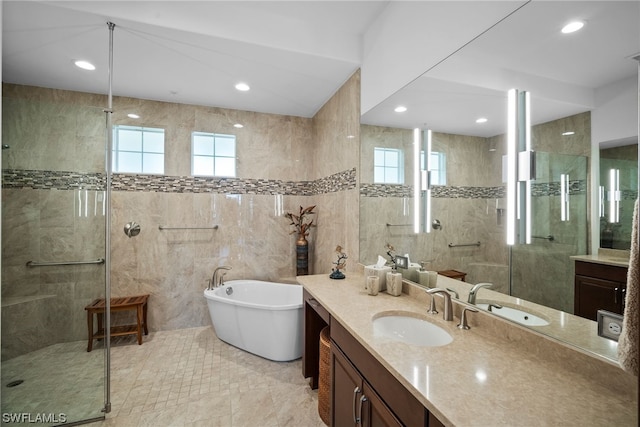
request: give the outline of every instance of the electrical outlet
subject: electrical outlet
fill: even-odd
[[[623,323],[623,316],[619,314],[610,312],[605,310],[598,310],[597,315],[598,331],[598,335],[612,340],[617,341],[622,331]]]

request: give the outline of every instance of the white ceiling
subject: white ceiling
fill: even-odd
[[[404,128],[427,127],[440,132],[488,137],[504,133],[506,126],[506,93],[511,88],[529,91],[531,95],[532,122],[536,124],[595,109],[599,89],[625,79],[637,79],[639,63],[629,57],[640,52],[640,1],[531,1],[447,59],[363,115],[362,123]],[[577,33],[562,35],[559,30],[568,22],[575,19],[586,21],[585,27]],[[401,114],[392,112],[397,105],[405,105],[409,110]],[[486,117],[488,122],[481,125],[474,123],[478,117]]]
[[[108,22],[115,22],[114,42],[113,95],[307,117],[311,117],[361,65],[362,37],[368,26],[386,6],[386,1],[297,2],[253,1],[3,1],[3,28],[2,76],[4,82],[105,94],[108,90]],[[72,65],[77,58],[89,60],[99,67],[93,72],[82,71]],[[233,88],[239,80],[248,83],[252,89],[247,93],[240,93]]]
[[[312,117],[363,62],[363,36],[375,39],[369,31],[392,1],[3,1],[2,76],[4,82],[107,94],[108,35],[107,22],[115,22],[113,95],[307,117]],[[534,123],[593,109],[596,90],[608,84],[637,74],[637,63],[628,57],[640,52],[640,1],[555,1],[533,0],[402,89],[364,114],[363,123],[409,128],[427,125],[436,131],[484,136],[503,133],[506,90],[512,87],[532,91]],[[580,33],[562,37],[557,31],[570,18],[582,18],[588,23]],[[441,35],[429,34],[453,52],[452,33],[462,25],[452,20]],[[72,66],[75,59],[89,59],[99,67],[93,72],[82,71]],[[483,10],[481,2],[459,2],[461,8],[480,16]],[[253,87],[249,93],[240,93],[232,87],[241,80]],[[392,111],[398,103],[410,108],[403,116]],[[482,128],[473,121],[480,115],[490,118]],[[433,1],[432,16],[438,16],[438,2]]]

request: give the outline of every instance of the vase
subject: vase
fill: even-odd
[[[296,275],[309,275],[308,264],[308,242],[304,235],[299,235],[296,244]]]

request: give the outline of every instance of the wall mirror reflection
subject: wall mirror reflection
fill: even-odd
[[[491,290],[479,290],[478,302],[496,297],[495,292],[530,302],[532,308],[551,309],[553,314],[591,333],[594,323],[575,315],[574,257],[609,248],[628,250],[633,202],[637,197],[638,63],[635,57],[640,52],[639,7],[638,2],[529,2],[371,110],[363,112],[361,135],[360,262],[371,265],[389,243],[401,254],[408,254],[411,264],[404,276],[420,284],[420,269],[455,272],[470,285],[491,282]],[[533,178],[529,181],[530,243],[506,244],[506,217],[508,213],[504,157],[507,153],[507,92],[513,88],[530,93],[531,146],[535,160]],[[419,167],[413,155],[413,129],[432,130],[432,152],[443,153],[446,183],[431,186],[431,218],[440,225],[437,229],[428,224],[417,235],[414,231],[415,203],[423,204],[424,191],[417,199],[413,196],[414,174]],[[405,152],[404,183],[378,183],[373,178],[373,150],[388,147]],[[560,335],[549,325],[532,328],[615,360],[615,349],[605,340],[595,344]],[[562,26],[577,18],[586,24],[579,32],[563,34]],[[609,189],[607,173],[617,169],[618,187]],[[398,106],[405,106],[406,112],[393,111]],[[614,222],[609,218],[612,211],[618,212]]]

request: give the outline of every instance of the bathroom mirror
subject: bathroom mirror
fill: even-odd
[[[573,313],[573,262],[569,256],[589,253],[594,233],[589,215],[598,199],[599,182],[591,177],[602,173],[592,157],[593,148],[606,141],[634,138],[637,150],[637,99],[638,63],[633,57],[640,53],[639,6],[637,2],[579,2],[530,2],[457,51],[445,60],[362,116],[361,137],[360,262],[369,265],[384,251],[385,243],[393,244],[398,254],[409,254],[411,262],[433,270],[453,270],[465,274],[468,283],[493,282],[495,290],[567,313]],[[532,146],[536,153],[536,174],[532,184],[532,223],[531,244],[505,245],[505,205],[502,158],[506,151],[505,135],[506,131],[507,92],[511,87],[531,93]],[[431,217],[441,225],[427,233],[415,234],[410,226],[413,203],[410,180],[403,184],[375,184],[370,178],[372,150],[390,141],[409,152],[413,128],[430,128],[433,132],[433,151],[446,154],[446,185],[433,188]],[[584,30],[574,34],[560,34],[563,25],[575,18],[587,21]],[[624,110],[626,103],[615,104],[630,93],[635,97],[635,113]],[[405,156],[404,175],[410,177],[413,164],[411,154]],[[628,196],[637,195],[637,179],[628,184]],[[407,112],[395,113],[394,107],[405,105]]]
[[[638,146],[637,137],[611,143],[600,144],[599,157],[599,172],[598,205],[600,235],[599,240],[599,247],[621,250],[629,250],[631,246],[632,218],[635,200],[638,193]]]

